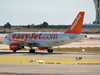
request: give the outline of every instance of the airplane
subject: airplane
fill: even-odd
[[[40,50],[47,50],[47,51],[52,53],[53,51],[52,46],[57,46],[66,44],[81,40],[88,37],[86,36],[88,35],[82,34],[81,33],[83,22],[85,12],[79,12],[79,13],[68,30],[68,31],[62,33],[56,32],[19,32],[9,33],[2,41],[3,43],[9,45],[10,49],[14,52],[17,52],[15,51],[20,50],[26,46],[30,48],[29,52],[31,53],[35,53],[35,49],[32,48],[35,47],[36,47]]]

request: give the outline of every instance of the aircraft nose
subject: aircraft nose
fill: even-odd
[[[3,38],[2,43],[5,43]]]
[[[6,44],[6,40],[5,37],[2,41],[2,43]]]

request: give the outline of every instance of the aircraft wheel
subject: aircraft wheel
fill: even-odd
[[[35,53],[35,50],[34,49],[30,49],[29,52],[30,53]]]
[[[13,50],[14,54],[16,51],[17,50]]]
[[[51,49],[51,52],[53,52],[53,49]]]
[[[52,53],[53,51],[53,49],[48,49],[48,54],[49,52]]]
[[[50,49],[46,50],[49,52],[50,52]]]

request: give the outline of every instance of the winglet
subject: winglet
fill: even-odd
[[[73,33],[80,34],[81,32],[83,23],[84,15],[85,12],[79,12],[79,13],[73,22],[71,26],[68,31],[64,32],[67,33]]]

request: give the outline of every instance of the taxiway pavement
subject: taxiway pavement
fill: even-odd
[[[44,64],[37,64],[39,65],[33,64],[35,65],[31,64],[23,64],[9,63],[0,63],[0,72],[9,73],[26,73],[41,74],[52,74],[67,75],[100,75],[100,65],[95,65],[91,66],[87,65],[71,65],[59,64],[61,65],[57,64],[56,65],[54,64],[46,64],[48,65]]]
[[[72,52],[57,52],[49,53],[46,51],[36,51],[36,53],[29,53],[29,51],[25,51],[21,50],[16,52],[17,53],[13,53],[13,51],[9,50],[0,50],[0,56],[20,56],[33,57],[52,57],[50,58],[54,57],[57,58],[55,57],[60,58],[74,58],[79,57],[91,59],[100,59],[100,53],[86,53]]]

